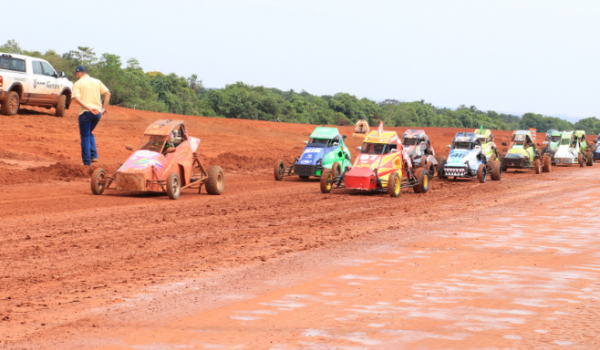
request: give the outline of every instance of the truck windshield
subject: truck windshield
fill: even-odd
[[[551,142],[553,142],[554,143],[559,141],[561,137],[562,136],[551,136]]]
[[[331,140],[330,139],[316,138],[310,138],[309,143],[311,147],[327,147]]]
[[[569,145],[571,140],[568,138],[565,138],[561,139],[561,145]]]
[[[8,57],[0,56],[0,69],[4,69],[9,70],[20,72],[26,72],[25,63],[25,61],[21,59],[12,58]]]

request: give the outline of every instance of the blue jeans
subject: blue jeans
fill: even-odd
[[[84,165],[91,165],[91,159],[98,159],[95,138],[92,133],[95,128],[100,120],[102,113],[95,115],[88,111],[89,112],[85,112],[79,116],[79,125],[81,141],[82,158]]]

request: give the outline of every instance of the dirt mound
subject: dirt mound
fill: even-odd
[[[89,178],[95,168],[81,165],[77,165],[61,163],[57,163],[49,166],[43,166],[30,168],[25,170],[5,169],[0,169],[0,185],[11,185],[25,183],[36,183],[45,182],[51,180],[68,181],[72,181],[78,178]]]
[[[13,160],[30,161],[46,161],[49,159],[38,155],[31,154],[19,152],[10,151],[6,150],[0,150],[0,159],[9,159]]]
[[[255,157],[239,155],[229,152],[225,152],[213,158],[207,157],[203,157],[208,165],[219,165],[226,171],[232,171],[242,173],[251,173],[255,171],[263,171],[266,169],[271,169],[274,163],[281,158],[273,157]],[[287,156],[282,158],[287,165],[293,161],[293,156]]]

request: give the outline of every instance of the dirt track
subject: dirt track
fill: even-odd
[[[91,194],[87,177],[91,170],[80,166],[78,129],[74,108],[62,120],[45,114],[43,109],[25,111],[13,118],[0,117],[0,218],[0,346],[38,346],[44,348],[63,348],[55,342],[67,340],[70,347],[82,347],[91,338],[121,329],[123,324],[145,327],[148,320],[175,321],[187,312],[200,312],[232,301],[221,295],[259,293],[264,286],[251,282],[283,276],[281,284],[293,285],[294,278],[305,279],[337,255],[353,254],[354,250],[393,240],[395,245],[427,239],[431,241],[440,228],[452,227],[468,221],[485,226],[490,216],[496,217],[508,211],[527,210],[542,202],[582,190],[581,184],[597,178],[598,168],[553,168],[553,173],[536,175],[532,171],[505,174],[501,182],[451,181],[447,182],[433,181],[429,193],[420,196],[406,189],[398,200],[381,195],[359,195],[342,191],[325,197],[319,191],[317,182],[291,179],[276,183],[271,176],[273,162],[281,157],[288,162],[304,148],[302,142],[315,126],[282,124],[255,121],[184,117],[189,134],[201,138],[200,151],[209,164],[222,165],[226,172],[226,193],[218,198],[185,190],[178,202],[159,195],[135,195],[113,192],[98,197]],[[124,145],[136,145],[147,125],[157,119],[183,117],[129,110],[114,107],[95,132],[99,148],[101,166],[114,170],[129,154]],[[444,152],[457,130],[437,128],[426,128],[438,152]],[[149,290],[160,291],[163,301],[147,316],[148,308],[122,309],[128,305],[142,305]],[[197,293],[206,297],[198,302],[189,287],[212,278],[240,282],[226,284],[204,284]],[[314,262],[308,268],[282,262],[309,258]],[[347,138],[353,153],[360,140]],[[498,143],[510,132],[495,132]],[[351,128],[340,128],[343,134],[351,135]],[[474,255],[462,259],[481,259]]]

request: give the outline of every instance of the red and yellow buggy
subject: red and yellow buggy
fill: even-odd
[[[219,195],[223,192],[225,183],[224,172],[220,166],[212,166],[205,170],[200,156],[196,151],[200,143],[200,139],[188,136],[182,120],[158,120],[147,128],[137,149],[117,171],[111,176],[107,176],[106,171],[101,168],[95,170],[92,176],[91,189],[95,195],[100,195],[114,183],[117,190],[137,192],[166,192],[171,199],[177,199],[183,189],[198,186],[198,194],[204,184],[209,194]]]
[[[365,140],[351,169],[336,176],[329,169],[325,169],[321,177],[321,193],[330,193],[332,189],[349,189],[363,191],[386,192],[393,197],[399,197],[401,193],[401,188],[412,187],[416,193],[426,193],[429,188],[429,179],[427,169],[422,167],[414,168],[405,152],[397,133],[392,131],[384,131],[381,124],[378,131],[371,131]]]

